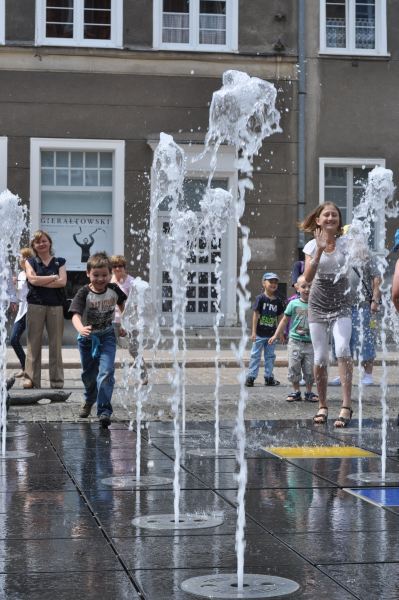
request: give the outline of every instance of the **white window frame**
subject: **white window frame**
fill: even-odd
[[[223,277],[226,283],[223,287],[224,303],[223,309],[224,319],[224,326],[232,326],[237,324],[236,292],[237,288],[237,243],[238,237],[236,217],[232,214],[228,223],[224,253],[225,262],[222,263]],[[218,153],[217,164],[213,179],[228,179],[228,190],[233,194],[233,204],[237,197],[238,175],[235,165],[236,156],[235,149],[229,146],[220,146]],[[187,160],[188,169],[185,175],[186,179],[197,178],[209,179],[210,163],[209,153],[197,160],[198,156],[205,150],[203,145],[177,142],[184,150]],[[158,284],[158,254],[156,249],[150,249],[150,272],[149,279],[153,297],[154,305],[158,306],[160,299]],[[152,168],[151,173],[151,189],[155,189],[155,175]],[[154,152],[158,143],[150,140],[149,144]],[[155,199],[151,193],[151,204]]]
[[[121,140],[55,139],[51,138],[31,138],[30,151],[30,227],[33,232],[40,228],[41,208],[41,185],[40,181],[41,165],[41,151],[45,150],[62,151],[83,151],[114,152],[112,210],[113,244],[114,254],[124,254],[124,226],[125,192],[124,186],[125,172],[125,141]]]
[[[3,135],[0,139],[0,193],[8,189],[8,185],[7,171],[8,165],[8,138]]]
[[[106,48],[123,48],[123,0],[111,0],[111,40],[88,40],[84,39],[83,27],[84,25],[84,0],[74,0],[74,17],[73,26],[74,34],[73,38],[46,38],[46,0],[36,0],[36,45],[59,46],[89,47]]]
[[[387,19],[386,0],[376,0],[375,11],[375,48],[371,49],[360,49],[355,47],[355,0],[346,0],[346,32],[347,46],[344,48],[337,48],[327,47],[326,30],[326,0],[320,0],[320,54],[372,56],[389,56],[387,49]]]
[[[319,159],[319,203],[322,204],[325,202],[325,167],[343,167],[347,168],[353,167],[358,168],[364,166],[368,168],[373,168],[377,166],[385,168],[386,162],[385,158],[357,158],[349,157],[345,158],[337,157],[323,157]],[[347,222],[350,223],[352,219],[353,203],[353,177],[352,180],[348,182],[348,192],[349,202],[347,202]],[[380,241],[378,233],[381,229],[377,225],[376,230],[375,249],[379,248],[380,244]]]
[[[160,49],[184,51],[211,52],[238,52],[238,11],[239,9],[238,0],[226,0],[226,45],[206,44],[195,43],[192,38],[199,40],[199,0],[191,0],[190,11],[190,41],[188,44],[182,43],[168,43],[162,42],[162,30],[163,0],[153,0],[153,49]]]
[[[0,0],[0,44],[3,45],[5,44],[5,0]]]

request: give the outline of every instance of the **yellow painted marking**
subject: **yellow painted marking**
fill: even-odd
[[[377,456],[375,453],[355,447],[349,446],[313,446],[311,447],[264,447],[263,450],[282,458],[343,458],[347,457],[351,458],[364,457],[373,457]]]

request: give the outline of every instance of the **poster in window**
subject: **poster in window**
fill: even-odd
[[[111,255],[113,251],[112,224],[112,216],[89,216],[84,215],[74,216],[57,214],[57,215],[46,214],[41,216],[41,229],[49,233],[53,241],[55,255],[65,257],[67,262],[66,266],[68,271],[86,271],[86,267],[89,256],[97,252],[104,251]]]

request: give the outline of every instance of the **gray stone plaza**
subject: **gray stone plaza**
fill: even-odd
[[[125,392],[118,367],[113,422],[108,431],[100,430],[94,416],[87,420],[77,418],[83,394],[76,350],[65,349],[66,391],[71,393],[66,402],[51,403],[44,398],[38,403],[14,404],[12,400],[26,393],[17,381],[12,390],[6,451],[22,453],[19,458],[0,460],[1,494],[0,517],[1,597],[10,600],[94,599],[188,600],[195,597],[229,597],[196,595],[183,591],[189,578],[205,576],[207,592],[219,574],[235,573],[236,479],[234,420],[239,388],[232,352],[222,352],[221,435],[219,456],[212,456],[214,437],[212,352],[189,350],[187,376],[187,419],[185,435],[181,436],[180,512],[199,521],[207,514],[222,520],[220,525],[203,529],[145,529],[131,521],[145,517],[154,522],[165,513],[173,516],[173,479],[174,449],[169,398],[170,357],[166,351],[159,352],[149,400],[144,407],[140,468],[143,485],[136,484],[136,431],[128,426],[134,415],[134,394]],[[263,377],[249,392],[246,414],[248,480],[246,494],[246,532],[245,573],[292,580],[298,589],[289,597],[309,600],[392,599],[397,598],[398,529],[399,429],[396,425],[399,381],[395,353],[386,356],[389,383],[388,392],[389,415],[387,443],[386,482],[376,482],[381,460],[380,355],[375,368],[375,384],[364,392],[362,432],[358,431],[355,384],[353,393],[355,417],[348,429],[335,431],[331,423],[339,409],[339,387],[329,387],[330,420],[327,426],[313,426],[314,403],[286,402],[288,387],[284,349],[278,351],[275,375],[282,385],[272,388],[263,387]],[[237,596],[233,584],[231,597],[275,597],[271,583],[265,596]],[[48,384],[44,370],[43,395]],[[9,374],[14,370],[10,354]]]

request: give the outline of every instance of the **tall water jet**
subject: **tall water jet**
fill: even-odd
[[[156,252],[158,210],[162,202],[166,202],[171,215],[169,231],[165,232],[166,254],[172,263],[169,267],[172,284],[172,319],[173,345],[172,350],[174,361],[174,373],[172,380],[173,395],[171,400],[174,420],[174,448],[175,452],[174,471],[174,512],[175,524],[179,519],[179,509],[180,487],[179,477],[180,467],[180,409],[181,387],[181,369],[178,361],[179,341],[182,330],[181,313],[182,292],[179,286],[181,272],[179,268],[181,264],[181,256],[174,256],[175,245],[170,234],[170,229],[177,214],[179,205],[183,200],[183,185],[185,173],[186,158],[183,150],[174,142],[173,137],[161,132],[159,143],[155,151],[152,168],[154,173],[155,181],[154,197],[152,202],[150,238],[153,252]]]
[[[212,244],[218,246],[227,229],[233,207],[232,203],[233,198],[231,193],[220,188],[213,189],[208,186],[204,195],[200,202],[201,213],[202,217],[201,226],[201,235]],[[214,274],[215,278],[215,283],[214,287],[216,292],[215,305],[216,316],[213,328],[215,335],[215,388],[214,392],[215,408],[215,453],[218,454],[220,441],[219,422],[219,400],[220,378],[220,340],[219,327],[221,319],[223,316],[220,309],[222,287],[221,286],[222,271],[220,265],[221,261],[220,257],[216,257]]]
[[[7,416],[6,402],[7,398],[6,381],[6,322],[7,310],[9,306],[9,299],[7,291],[10,274],[10,256],[17,257],[20,246],[20,238],[26,226],[26,208],[21,205],[19,197],[6,190],[0,194],[0,403],[1,425],[1,435],[2,455],[5,456],[6,452],[6,438]]]
[[[181,420],[185,420],[185,409],[182,405],[182,390],[184,385],[183,374],[183,365],[179,363],[178,357],[179,351],[179,341],[183,335],[185,324],[185,314],[187,299],[186,293],[187,281],[187,270],[186,265],[188,256],[192,251],[192,245],[196,239],[197,229],[197,217],[192,211],[179,211],[177,207],[171,210],[171,225],[165,255],[168,261],[172,290],[172,308],[173,322],[172,326],[173,340],[173,375],[171,380],[173,393],[171,400],[174,418],[174,449],[175,453],[174,506],[175,523],[179,522],[179,507],[180,487],[179,483],[180,461],[180,409],[182,409]]]
[[[209,129],[206,140],[207,144],[214,144],[216,148],[222,143],[232,144],[236,150],[236,165],[241,175],[238,185],[238,196],[235,208],[235,216],[238,228],[241,232],[242,255],[237,290],[238,297],[239,319],[241,327],[241,340],[236,351],[236,357],[241,369],[239,378],[240,392],[235,430],[237,439],[237,459],[239,466],[238,480],[237,511],[238,515],[236,532],[237,576],[238,589],[243,590],[245,540],[244,539],[245,521],[245,493],[247,478],[247,467],[245,457],[245,449],[246,439],[244,413],[248,395],[245,386],[245,374],[244,355],[248,340],[246,318],[246,314],[250,307],[250,295],[247,286],[249,280],[247,269],[251,254],[248,242],[249,228],[241,223],[245,208],[245,189],[253,189],[252,178],[252,160],[254,155],[258,153],[264,139],[274,133],[281,130],[279,126],[280,114],[275,107],[277,93],[274,85],[256,78],[249,77],[246,73],[235,71],[227,71],[223,76],[223,87],[213,94],[210,110]]]
[[[386,462],[387,450],[386,446],[388,411],[387,402],[388,378],[386,357],[387,353],[387,333],[391,319],[392,310],[387,280],[385,276],[388,264],[387,259],[388,252],[386,248],[386,219],[397,217],[399,213],[399,208],[394,199],[395,187],[393,181],[393,174],[391,170],[376,166],[368,175],[368,181],[363,199],[354,211],[351,229],[352,241],[351,246],[356,249],[356,240],[365,238],[370,242],[374,237],[375,256],[382,283],[381,284],[382,299],[380,324],[382,328],[380,332],[382,351],[382,376],[380,385],[381,391],[382,423],[381,440],[381,479],[385,481],[386,471]],[[349,256],[352,265],[353,256]]]
[[[358,354],[356,358],[358,359],[358,376],[359,380],[358,389],[358,424],[359,434],[362,430],[362,422],[363,394],[364,390],[362,372],[362,358],[364,343],[365,330],[364,325],[363,304],[366,299],[365,294],[365,279],[367,266],[372,259],[369,244],[367,229],[359,219],[355,218],[352,223],[347,234],[349,250],[346,265],[349,275],[349,281],[352,286],[356,276],[358,277],[356,289],[349,289],[347,292],[353,294],[352,302],[357,302],[358,306],[358,317],[359,329],[358,333],[359,343]]]
[[[223,87],[213,94],[210,110],[209,129],[206,138],[207,147],[213,147],[209,185],[217,165],[217,151],[221,143],[233,145],[236,150],[236,166],[241,176],[238,183],[238,196],[235,208],[235,217],[238,229],[241,233],[242,255],[237,288],[239,319],[241,327],[241,340],[235,354],[240,368],[239,382],[240,390],[235,430],[237,441],[237,450],[236,455],[239,466],[238,479],[236,544],[237,560],[237,574],[235,582],[230,575],[225,575],[194,578],[183,583],[182,588],[186,591],[208,597],[220,598],[227,597],[232,598],[263,597],[256,594],[255,588],[260,589],[259,576],[246,575],[244,591],[245,511],[245,493],[247,478],[247,466],[245,458],[246,436],[244,414],[248,394],[245,387],[245,377],[244,354],[248,340],[246,318],[246,314],[250,307],[247,268],[251,253],[248,241],[249,235],[249,228],[241,223],[245,208],[245,191],[252,188],[253,156],[257,154],[265,138],[281,130],[279,125],[280,114],[275,105],[277,93],[274,85],[258,78],[252,78],[244,72],[229,70],[223,74]],[[299,587],[295,582],[289,582],[289,589],[286,593],[290,593]],[[273,585],[278,587],[281,582],[274,581]],[[212,589],[211,596],[208,589]]]
[[[141,433],[143,405],[148,397],[148,387],[143,386],[142,375],[144,359],[144,349],[150,343],[154,343],[159,337],[159,332],[158,321],[149,284],[141,279],[140,277],[136,277],[131,288],[121,319],[121,324],[128,336],[130,343],[134,342],[137,347],[137,356],[132,366],[135,378],[138,383],[136,391],[136,426],[137,430],[136,445],[136,482],[140,483],[141,471],[140,467],[141,461]]]
[[[194,250],[194,246],[198,237],[198,220],[196,214],[185,207],[183,195],[183,184],[185,172],[185,156],[183,151],[174,141],[172,136],[161,133],[159,143],[154,153],[153,168],[155,183],[151,214],[150,235],[152,254],[156,252],[156,247],[159,243],[157,229],[158,211],[162,203],[170,213],[168,228],[164,231],[161,245],[163,266],[168,271],[172,289],[173,374],[171,378],[172,392],[171,402],[173,414],[174,428],[174,514],[153,515],[134,519],[131,523],[137,527],[164,529],[190,529],[219,526],[224,520],[221,516],[203,514],[199,517],[191,514],[181,514],[179,505],[180,497],[180,429],[183,370],[179,360],[179,347],[184,335],[185,315],[187,300],[186,290],[187,284],[187,262]]]

